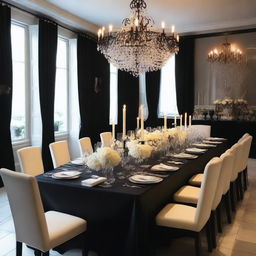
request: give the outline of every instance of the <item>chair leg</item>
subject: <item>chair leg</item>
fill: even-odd
[[[200,232],[196,232],[195,235],[195,250],[196,256],[201,256],[201,236]]]
[[[230,196],[231,204],[231,208],[233,212],[236,212],[236,206],[235,202],[236,204],[235,197],[235,182],[231,182],[230,185]]]
[[[221,203],[220,203],[217,208],[216,210],[216,214],[215,212],[217,219],[217,224],[218,232],[221,233],[222,233],[222,225],[221,210]]]
[[[82,256],[88,256],[89,250],[88,252],[86,241],[86,234],[85,232],[82,236]]]
[[[239,185],[240,199],[243,200],[244,188],[243,189],[242,175],[243,177],[242,172],[240,172],[239,175]]]
[[[248,173],[247,166],[243,172],[243,176],[244,186],[244,191],[246,191],[248,186]]]
[[[241,199],[240,195],[239,180],[239,174],[235,182],[236,188],[236,195],[237,201],[240,201]]]
[[[49,256],[49,251],[48,252],[44,252],[40,255],[45,256]]]
[[[229,198],[230,200],[229,192],[227,192],[224,196],[225,206],[226,214],[228,223],[231,224],[232,220],[231,219],[231,211],[230,206],[230,202]]]
[[[215,210],[213,211],[211,211],[210,220],[211,237],[212,239],[212,247],[215,248],[216,248],[216,236],[215,221],[215,217],[216,215]]]
[[[34,251],[34,256],[41,256],[42,253],[38,250],[36,248]]]
[[[17,241],[16,242],[16,256],[22,256],[22,243]]]

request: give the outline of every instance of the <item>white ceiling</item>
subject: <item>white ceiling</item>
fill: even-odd
[[[192,33],[217,30],[256,27],[256,0],[146,0],[148,7],[148,14],[155,19],[156,26],[160,26],[162,19],[170,26],[175,23],[176,28],[179,33],[183,33],[187,32]],[[131,0],[43,0],[22,0],[23,4],[30,3],[30,4],[34,10],[38,4],[38,8],[43,5],[53,6],[51,7],[54,9],[58,8],[74,16],[98,26],[112,24],[119,27],[121,26],[122,19],[129,16],[130,12],[129,3],[130,5]],[[91,30],[96,26],[92,26],[89,30]]]

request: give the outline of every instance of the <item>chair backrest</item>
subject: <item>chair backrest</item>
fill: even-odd
[[[36,249],[43,250],[49,246],[49,235],[43,207],[41,200],[41,198],[36,179],[32,176],[27,174],[21,173],[16,172],[5,169],[0,169],[0,171],[7,194],[14,222],[15,229],[16,235],[16,240],[24,243]]]
[[[211,126],[207,125],[192,125],[190,128],[191,131],[195,132],[199,135],[200,135],[201,138],[206,138],[211,136]]]
[[[209,161],[205,168],[204,174],[202,182],[196,211],[195,218],[196,231],[199,231],[204,227],[210,216],[211,210],[212,205],[216,190],[219,176],[221,168],[222,161],[219,157],[215,157]]]
[[[67,163],[70,162],[70,155],[68,147],[68,145],[67,141],[58,141],[60,142],[55,142],[50,144],[49,146],[53,163],[54,168],[60,167],[59,166]]]
[[[239,161],[241,161],[242,146],[241,143],[235,143],[231,148],[230,150],[234,153],[234,161],[232,173],[231,178],[231,182],[235,181],[238,175],[239,168],[240,164]]]
[[[30,147],[28,147],[20,149],[17,152],[18,157],[20,166],[23,173],[29,174],[33,176],[35,176],[43,173],[44,172],[44,168],[41,153],[41,149],[40,147],[32,146]]]
[[[81,156],[83,156],[85,152],[89,154],[92,154],[93,152],[93,148],[91,143],[91,139],[89,137],[86,137],[79,139],[79,144],[80,152]]]
[[[249,133],[246,133],[237,141],[240,142],[246,138],[248,136],[250,136]]]
[[[230,187],[230,183],[233,170],[234,166],[235,156],[235,152],[229,149],[221,156],[222,160],[224,155],[229,154],[229,157],[225,159],[225,163],[224,160],[222,164],[222,169],[227,169],[226,178],[225,176],[223,190],[222,194],[225,195],[228,191]]]
[[[100,134],[101,142],[102,147],[110,147],[112,143],[112,136],[111,132],[104,132]]]
[[[242,142],[243,146],[243,151],[242,155],[243,157],[242,156],[243,159],[241,164],[240,171],[242,171],[247,167],[249,155],[253,137],[252,136],[248,134],[249,135],[245,137]]]
[[[217,207],[221,201],[223,193],[224,187],[226,185],[226,181],[228,178],[230,183],[230,179],[229,175],[231,175],[230,169],[232,166],[233,165],[231,153],[230,153],[226,151],[226,152],[221,155],[220,158],[222,159],[222,163],[220,173],[218,180],[217,186],[213,202],[212,206],[212,210],[216,210]]]

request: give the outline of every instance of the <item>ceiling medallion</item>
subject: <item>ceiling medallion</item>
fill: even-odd
[[[212,63],[216,62],[224,64],[238,64],[242,63],[243,59],[243,54],[241,50],[231,45],[226,38],[226,42],[222,44],[222,46],[220,50],[219,50],[216,48],[212,50],[208,53],[208,61]]]
[[[122,23],[123,27],[120,29],[113,30],[113,26],[111,24],[107,32],[103,26],[98,32],[98,50],[105,56],[107,60],[120,70],[123,70],[128,72],[135,76],[146,72],[159,70],[165,64],[172,54],[177,53],[179,49],[178,46],[179,36],[175,33],[173,25],[171,32],[167,34],[164,21],[162,24],[162,29],[153,28],[154,20],[146,14],[146,2],[143,0],[134,0],[130,3],[131,15],[129,18],[125,18]]]

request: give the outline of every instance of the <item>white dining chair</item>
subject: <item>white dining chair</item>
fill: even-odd
[[[240,165],[239,161],[241,161],[241,156],[242,152],[241,143],[236,143],[229,149],[233,154],[233,162],[231,174],[230,183],[230,195],[232,212],[236,210],[236,198],[239,192],[239,188],[237,179],[238,177],[239,163]],[[195,186],[200,186],[203,178],[203,173],[198,173],[190,178],[188,182],[190,185]]]
[[[248,135],[247,134],[241,141],[240,139],[238,143],[240,143],[242,148],[241,159],[239,162],[238,173],[238,177],[239,195],[239,199],[243,199],[243,194],[244,192],[247,188],[247,180],[248,176],[247,171],[247,167],[249,156],[252,140],[252,136]]]
[[[81,157],[83,157],[85,153],[90,154],[94,153],[93,152],[93,149],[90,137],[86,137],[79,139],[79,145],[80,153]]]
[[[230,182],[231,171],[233,166],[233,154],[229,151],[227,151],[221,155],[222,162],[220,174],[218,179],[217,186],[213,202],[211,209],[211,215],[210,219],[211,223],[211,227],[213,247],[216,248],[216,238],[215,225],[216,213],[221,214],[221,210],[217,208],[221,206],[222,198],[225,203],[226,212],[228,223],[231,223],[231,218],[230,199],[228,193],[223,196],[224,188],[225,186],[226,188],[227,180],[229,184]],[[201,188],[187,185],[180,188],[174,195],[174,200],[177,202],[191,204],[197,204],[199,199]],[[221,219],[219,216],[218,221],[218,228],[221,232]],[[203,178],[204,176],[206,174],[203,174]]]
[[[211,212],[212,205],[216,191],[218,179],[220,172],[222,161],[220,158],[215,157],[209,161],[205,168],[204,176],[198,200],[196,207],[180,204],[172,203],[168,204],[157,214],[156,219],[156,223],[158,226],[178,229],[191,231],[195,238],[195,243],[196,255],[200,255],[200,234],[202,230],[205,226],[207,227],[208,239],[208,250],[211,251],[210,226],[209,220]]]
[[[110,147],[112,143],[112,133],[110,132],[102,132],[104,133],[100,133],[101,142],[101,146],[104,147]]]
[[[21,170],[24,173],[29,174],[33,176],[39,175],[43,173],[44,173],[44,169],[41,152],[41,148],[36,146],[30,146],[32,147],[27,147],[17,150],[17,153]]]
[[[192,125],[188,130],[191,135],[193,136],[194,133],[198,138],[198,136],[202,138],[207,138],[211,136],[211,126],[209,125]]]
[[[66,141],[60,141],[52,143],[49,146],[52,159],[54,168],[56,168],[69,162],[70,162],[70,155],[68,147],[68,142]]]
[[[80,235],[83,236],[83,256],[87,255],[87,251],[85,247],[85,232],[87,227],[87,223],[84,219],[64,213],[53,211],[44,212],[37,181],[33,176],[23,173],[19,173],[5,169],[0,169],[0,171],[7,194],[13,218],[16,236],[16,256],[22,256],[22,242],[36,250],[36,255],[49,255],[49,251],[53,248],[63,243]]]

